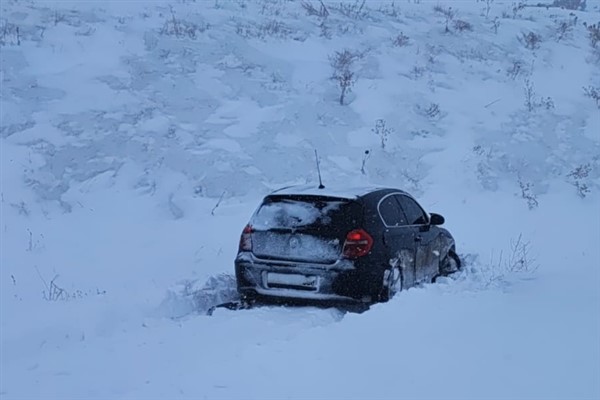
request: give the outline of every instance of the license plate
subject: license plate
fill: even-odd
[[[316,276],[309,276],[296,274],[267,273],[267,282],[269,285],[286,286],[293,286],[309,288],[313,288],[317,286],[317,282],[318,280]]]

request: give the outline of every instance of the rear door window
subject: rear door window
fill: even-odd
[[[282,229],[323,230],[350,230],[359,226],[360,204],[350,200],[315,196],[272,196],[266,198],[253,217],[251,223],[254,228],[258,230]]]
[[[386,226],[391,227],[402,226],[407,224],[407,220],[406,217],[394,195],[390,195],[384,198],[379,204],[378,208],[380,216]]]

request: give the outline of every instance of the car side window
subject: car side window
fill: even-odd
[[[396,196],[403,210],[406,215],[407,219],[409,225],[423,225],[428,223],[428,219],[426,214],[416,201],[407,196]]]
[[[380,203],[378,209],[380,215],[385,225],[391,227],[398,226],[407,225],[407,220],[405,215],[397,201],[393,195],[384,198]]]

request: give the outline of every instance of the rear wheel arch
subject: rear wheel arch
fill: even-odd
[[[455,243],[453,242],[447,254],[447,256],[451,256],[455,259],[459,266],[459,270],[462,266],[462,261],[458,255],[456,251]]]
[[[439,276],[447,276],[456,272],[460,271],[462,268],[462,263],[459,256],[457,255],[454,247],[451,247],[442,260],[440,260],[439,272]]]

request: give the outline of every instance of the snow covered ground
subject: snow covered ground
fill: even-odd
[[[300,2],[269,0],[115,2],[9,1],[0,4],[1,98],[0,398],[4,399],[69,398],[395,398],[600,398],[600,111],[591,89],[600,90],[600,43],[590,41],[591,24],[600,24],[600,2],[589,0],[584,11],[535,6],[539,2],[477,1],[324,2],[309,2],[320,15],[310,15]],[[260,199],[272,189],[291,184],[317,183],[313,150],[318,149],[325,185],[383,184],[408,189],[431,211],[443,214],[468,265],[464,272],[442,282],[408,290],[360,315],[334,309],[269,307],[236,312],[218,309],[212,317],[202,315],[208,303],[227,296],[239,234]],[[342,106],[330,60],[346,48],[352,55],[349,67],[355,81]],[[200,298],[199,289],[216,283],[224,289]]]

